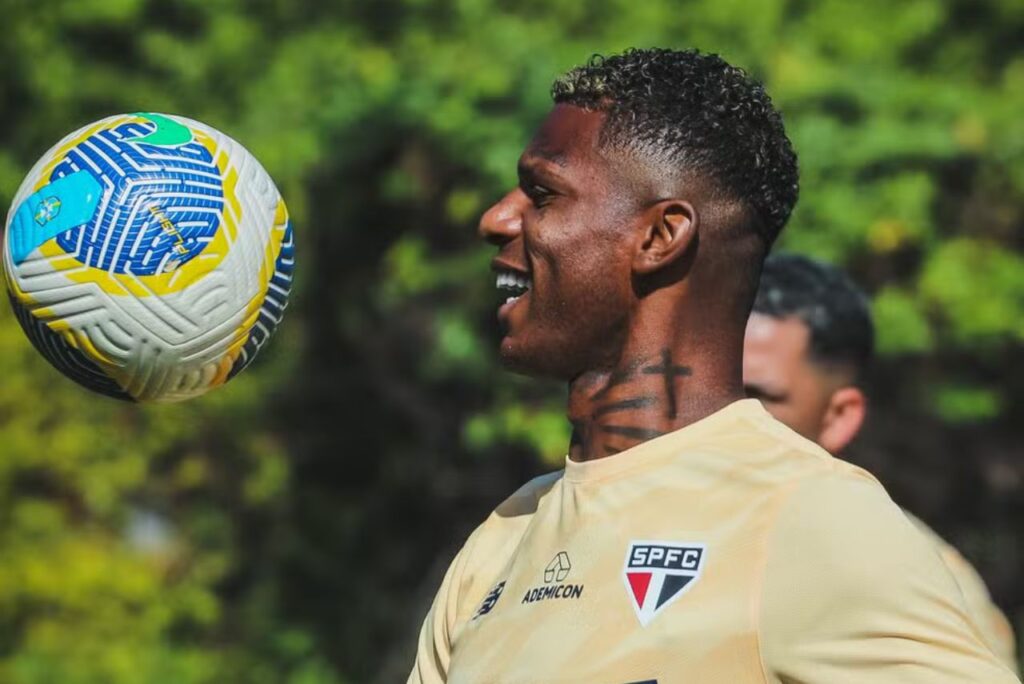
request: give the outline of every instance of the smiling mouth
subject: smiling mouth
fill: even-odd
[[[517,272],[505,269],[497,271],[496,282],[496,286],[499,292],[506,295],[505,305],[516,301],[531,288],[531,280],[527,275]]]

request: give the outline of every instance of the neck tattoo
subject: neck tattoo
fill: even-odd
[[[674,363],[670,349],[664,348],[659,357],[638,360],[614,370],[607,375],[579,379],[570,390],[570,420],[573,430],[569,453],[574,460],[588,460],[618,453],[645,441],[661,436],[679,426],[674,425],[679,415],[678,380],[692,376],[692,368]],[[601,387],[587,396],[586,392],[599,382]]]

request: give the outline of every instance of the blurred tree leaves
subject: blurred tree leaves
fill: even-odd
[[[963,239],[949,241],[934,250],[921,276],[920,287],[922,299],[936,309],[953,343],[968,349],[986,351],[992,344],[1024,343],[1024,259],[994,243]]]
[[[802,198],[781,245],[845,264],[874,295],[883,367],[876,412],[931,411],[971,444],[1002,439],[1021,421],[1024,270],[1021,260],[1024,177],[1024,59],[1020,57],[1024,5],[1014,0],[800,1],[794,0],[592,0],[459,0],[301,1],[4,0],[5,40],[0,43],[0,201],[8,202],[33,161],[66,132],[113,112],[149,110],[183,114],[221,128],[252,149],[276,179],[297,222],[298,285],[283,328],[255,366],[222,390],[182,406],[135,407],[91,397],[59,377],[34,352],[5,308],[0,316],[0,678],[13,684],[125,682],[325,684],[402,678],[416,624],[448,555],[475,521],[528,476],[557,465],[568,437],[560,387],[514,378],[497,369],[491,251],[475,241],[475,217],[514,182],[518,152],[547,108],[551,78],[594,53],[651,45],[716,50],[764,80],[782,110],[801,159]],[[1024,605],[1024,591],[1007,581],[993,588],[1011,606]]]

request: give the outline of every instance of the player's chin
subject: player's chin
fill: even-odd
[[[538,344],[532,344],[528,341],[518,336],[506,335],[501,341],[499,356],[502,365],[505,369],[518,374],[534,377],[561,380],[568,380],[574,375],[572,370],[565,364],[561,362],[559,354]]]

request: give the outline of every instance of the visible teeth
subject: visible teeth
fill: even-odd
[[[497,274],[496,281],[496,287],[499,289],[504,289],[516,291],[526,291],[530,289],[530,279],[520,274],[508,271],[502,271]]]

